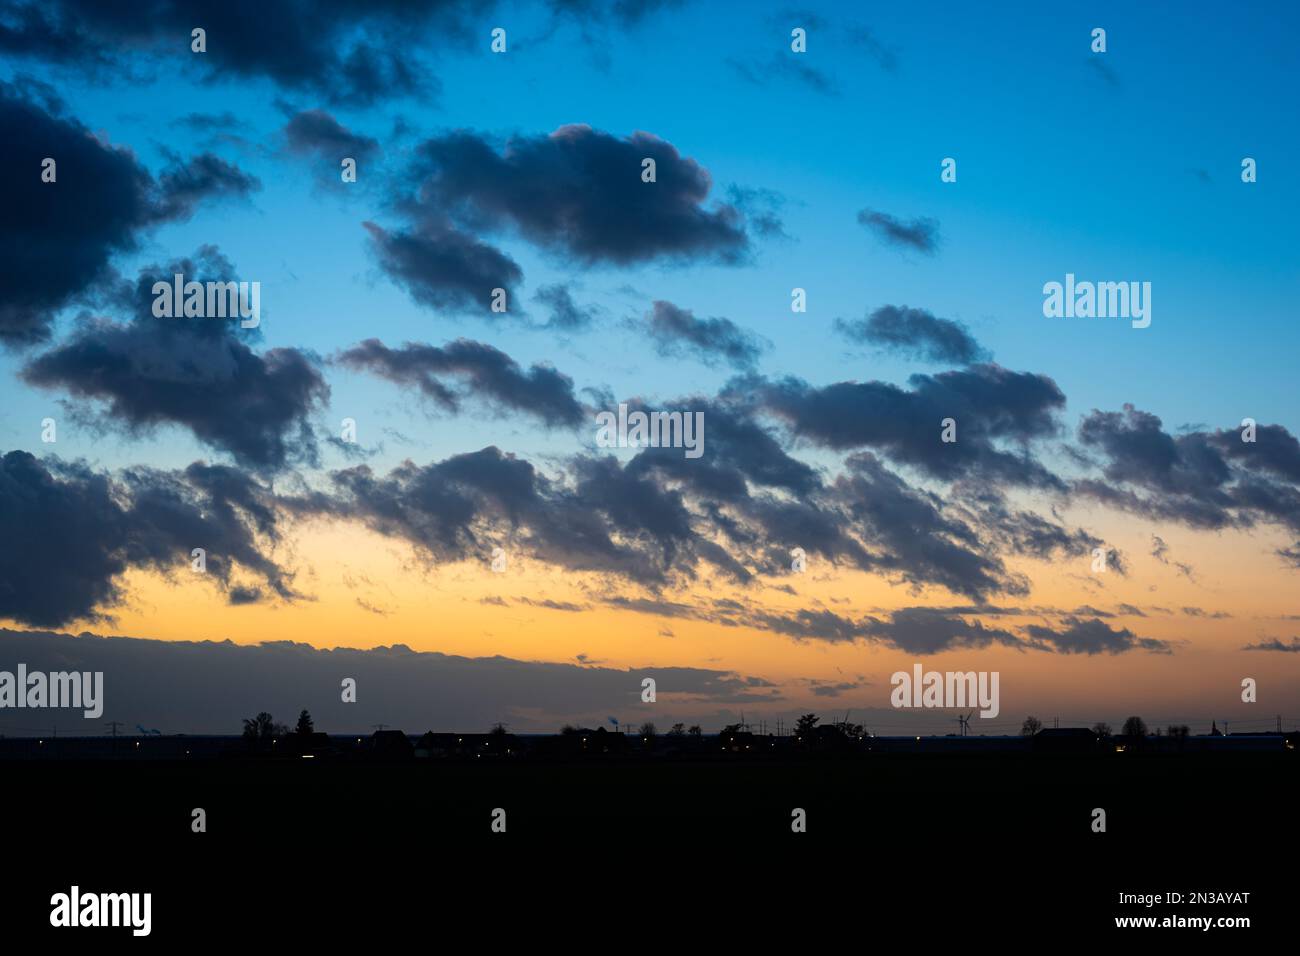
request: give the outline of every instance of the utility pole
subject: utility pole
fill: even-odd
[[[116,741],[118,734],[118,729],[121,725],[121,722],[117,721],[110,721],[110,731],[107,732],[112,735],[113,741],[112,750],[115,755],[116,752]]]

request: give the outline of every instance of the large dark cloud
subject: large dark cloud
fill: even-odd
[[[422,143],[413,172],[420,185],[408,211],[418,217],[450,215],[461,227],[479,232],[513,230],[540,247],[583,264],[611,263],[623,265],[651,260],[710,260],[736,264],[746,258],[750,246],[743,216],[735,207],[725,203],[706,206],[712,183],[708,172],[693,160],[682,156],[672,144],[642,131],[621,139],[585,125],[567,125],[550,134],[512,137],[499,152],[490,141],[475,133],[461,130]],[[642,160],[655,159],[657,182],[642,182]]]
[[[316,445],[307,417],[327,400],[329,389],[311,356],[292,348],[277,348],[258,353],[247,342],[256,333],[240,328],[239,318],[153,317],[153,282],[170,281],[175,272],[192,281],[236,281],[230,263],[213,247],[203,247],[195,258],[143,270],[129,297],[132,318],[125,323],[102,320],[84,323],[68,340],[29,361],[22,373],[24,380],[39,387],[59,389],[104,405],[103,426],[135,431],[173,423],[189,429],[201,442],[230,454],[237,462],[262,470],[274,470],[295,459],[314,460]]]
[[[854,342],[871,344],[912,357],[966,365],[988,359],[988,354],[961,323],[937,317],[927,310],[902,306],[885,305],[863,318],[852,320],[836,319],[835,328]]]
[[[1126,404],[1119,412],[1092,411],[1079,425],[1079,440],[1086,451],[1099,453],[1105,482],[1087,478],[1076,482],[1076,491],[1112,506],[1162,520],[1173,520],[1196,528],[1215,529],[1252,526],[1259,522],[1279,524],[1294,532],[1300,532],[1300,445],[1282,425],[1257,426],[1254,441],[1242,441],[1242,429],[1188,431],[1175,435],[1166,431],[1159,417]]]
[[[574,396],[572,379],[553,368],[535,364],[526,372],[510,356],[489,345],[461,338],[442,347],[409,343],[398,349],[389,348],[377,339],[369,339],[339,354],[337,361],[348,368],[371,372],[397,384],[413,386],[445,408],[454,411],[459,408],[461,396],[445,384],[445,379],[464,381],[467,393],[503,409],[535,415],[548,425],[574,427],[584,419],[583,408]]]
[[[888,620],[874,621],[863,630],[872,638],[909,654],[925,655],[966,648],[977,649],[996,644],[1023,649],[1023,642],[1008,630],[984,626],[979,620],[971,621],[941,610],[922,607],[907,607],[893,612]]]
[[[278,539],[276,515],[267,490],[236,469],[197,463],[180,473],[137,468],[116,478],[77,463],[38,459],[26,452],[12,451],[0,458],[0,561],[0,617],[31,625],[53,626],[80,619],[97,619],[124,599],[119,577],[130,568],[147,568],[178,576],[191,574],[191,551],[201,547],[207,552],[205,577],[234,596],[237,587],[260,594],[257,587],[236,583],[240,576],[251,575],[279,597],[293,599],[292,578],[266,551]]]
[[[705,459],[687,462],[679,449],[644,449],[624,464],[612,456],[579,455],[562,462],[560,473],[547,477],[529,462],[491,447],[424,465],[406,462],[382,476],[365,465],[331,473],[330,489],[291,501],[294,509],[362,522],[380,533],[409,541],[434,563],[486,558],[497,545],[541,561],[576,570],[607,572],[646,588],[685,587],[709,567],[743,585],[759,574],[788,576],[793,549],[802,547],[812,560],[866,572],[916,589],[933,586],[981,600],[992,594],[1024,594],[1028,583],[1007,568],[997,553],[999,539],[984,533],[970,511],[948,507],[938,496],[910,487],[869,454],[851,457],[848,473],[825,485],[812,468],[786,455],[770,433],[729,406],[706,407],[712,430]]]
[[[771,432],[736,405],[692,396],[678,405],[703,414],[707,435],[707,454],[698,460],[686,460],[680,450],[671,448],[646,448],[639,451],[628,467],[635,473],[653,471],[687,485],[699,496],[733,503],[747,497],[749,484],[784,490],[798,496],[807,496],[821,488],[822,482],[812,467],[790,455]]]
[[[468,41],[479,18],[493,4],[463,0],[376,0],[360,5],[343,0],[190,0],[184,3],[156,0],[122,3],[95,0],[31,0],[13,5],[0,14],[0,53],[92,71],[103,77],[153,68],[163,73],[189,69],[205,80],[266,78],[286,90],[316,94],[335,101],[365,104],[377,99],[410,94],[435,95],[439,84],[412,54],[411,36],[420,36],[420,47],[444,47]],[[207,30],[207,53],[190,52],[190,31],[198,25]]]
[[[104,673],[104,719],[155,727],[166,733],[238,735],[242,720],[264,710],[287,723],[303,708],[310,710],[318,729],[331,733],[367,733],[378,722],[412,733],[451,730],[486,732],[500,720],[513,731],[556,733],[564,723],[599,724],[611,713],[630,723],[653,719],[661,724],[710,718],[720,725],[717,709],[779,699],[768,681],[724,670],[675,666],[616,667],[519,660],[500,656],[470,657],[415,651],[403,645],[365,649],[313,647],[304,643],[274,641],[251,645],[223,641],[172,641],[0,629],[0,659],[24,661],[32,671],[87,671]],[[642,678],[656,679],[658,699],[653,705],[640,701]],[[342,703],[338,689],[346,676],[357,681],[357,701]],[[73,716],[60,716],[60,726]]]
[[[848,461],[849,473],[836,481],[836,496],[861,529],[864,540],[875,548],[866,568],[895,574],[911,584],[937,583],[955,592],[978,598],[990,593],[1025,594],[1029,587],[1025,581],[1009,573],[993,548],[981,538],[977,529],[944,511],[941,498],[909,486],[898,476],[887,470],[875,456],[865,453],[852,456]]]
[[[1126,628],[1113,628],[1098,619],[1085,619],[1069,617],[1064,620],[1061,627],[1057,629],[1039,625],[1027,625],[1025,631],[1030,638],[1060,653],[1093,655],[1102,654],[1118,654],[1133,650],[1143,650],[1153,653],[1172,654],[1171,642],[1150,638],[1141,638]]]
[[[129,150],[107,144],[72,117],[38,84],[0,82],[0,139],[8,145],[0,152],[0,179],[6,184],[3,215],[0,219],[0,344],[25,345],[45,340],[55,315],[108,275],[112,256],[136,248],[140,233],[159,222],[189,217],[198,201],[213,196],[246,194],[257,186],[256,180],[209,153],[184,162],[176,158],[157,183]],[[42,162],[47,157],[57,161],[57,180],[52,183],[41,182]]]
[[[551,564],[578,570],[610,572],[648,583],[663,582],[674,572],[689,574],[694,564],[690,519],[680,494],[666,491],[648,479],[622,473],[611,459],[579,460],[571,482],[550,479],[524,460],[489,447],[422,466],[407,461],[382,477],[365,465],[331,473],[331,492],[308,496],[293,504],[295,509],[361,521],[381,534],[406,539],[433,562],[478,558],[487,561],[492,548],[500,545]]]
[[[748,394],[767,411],[785,421],[797,436],[836,450],[870,447],[937,478],[950,480],[966,474],[980,474],[1009,484],[1063,488],[1061,481],[1030,455],[1029,445],[1035,440],[1052,436],[1060,429],[1055,415],[1065,406],[1065,396],[1051,379],[1039,374],[1013,372],[994,364],[980,364],[967,369],[910,377],[911,391],[883,382],[843,382],[817,388],[793,377],[775,381],[756,378],[737,380],[728,390],[734,395]],[[956,421],[956,442],[942,442],[943,419]]]
[[[720,317],[698,318],[689,310],[682,309],[670,302],[660,300],[653,303],[652,311],[646,316],[646,328],[660,356],[671,357],[689,353],[711,365],[724,362],[741,369],[751,368],[762,353],[765,343],[754,334],[742,328],[729,319]]]

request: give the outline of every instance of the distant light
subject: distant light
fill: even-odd
[[[309,754],[305,754],[301,755],[302,759],[314,759],[315,755]]]

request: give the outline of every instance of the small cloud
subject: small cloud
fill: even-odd
[[[864,208],[857,213],[857,221],[887,244],[913,249],[927,255],[933,255],[937,250],[940,239],[938,221],[930,218],[917,218],[905,221],[886,213],[868,208]]]

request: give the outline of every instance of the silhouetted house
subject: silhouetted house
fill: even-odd
[[[1102,746],[1096,733],[1087,728],[1051,728],[1039,730],[1033,737],[1031,746],[1034,752],[1079,754],[1101,752]]]
[[[414,749],[407,735],[401,731],[395,730],[381,730],[375,732],[367,743],[366,752],[368,756],[385,759],[407,759],[413,757]]]
[[[562,739],[570,753],[586,754],[624,753],[629,749],[626,733],[616,731],[611,732],[602,727],[594,730],[579,728],[571,733],[565,734]]]

